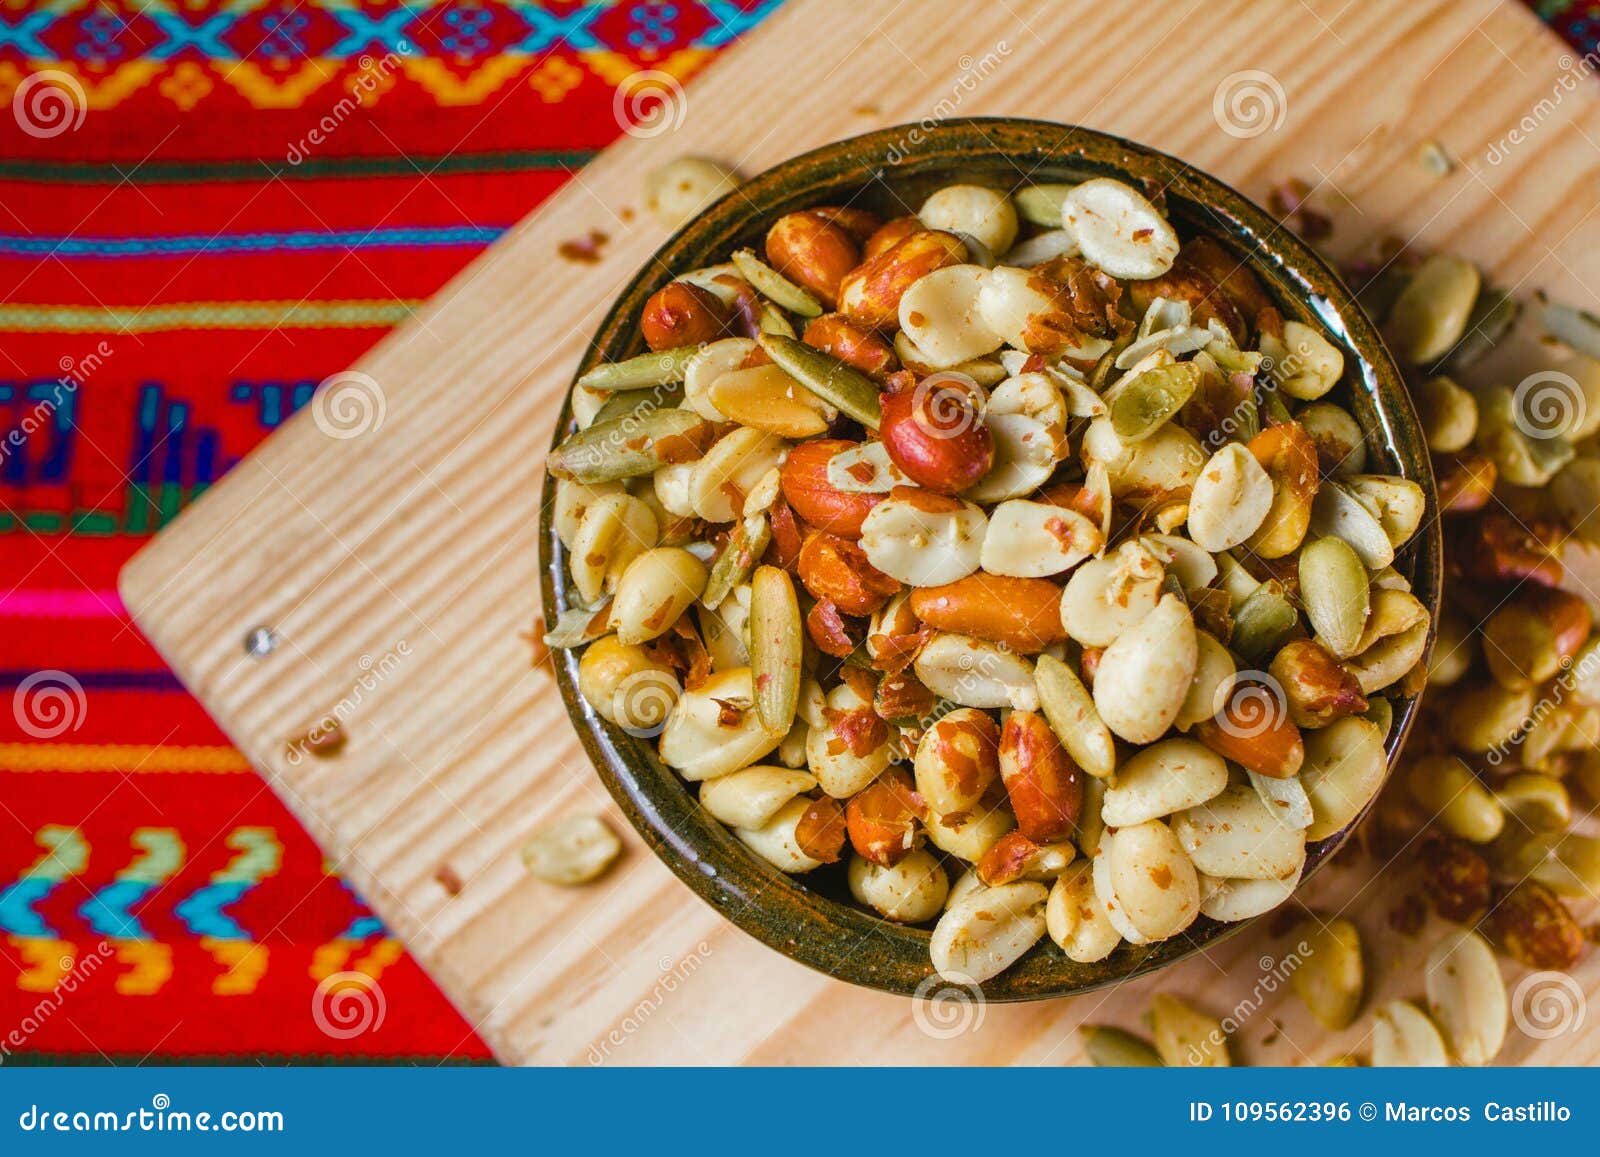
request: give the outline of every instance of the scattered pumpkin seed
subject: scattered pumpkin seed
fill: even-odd
[[[784,309],[807,318],[819,316],[824,311],[821,303],[808,292],[762,261],[750,249],[739,249],[732,254],[732,262],[741,274],[758,293]]]
[[[652,473],[659,467],[694,458],[707,446],[714,431],[713,425],[691,410],[672,408],[619,418],[578,431],[550,453],[546,467],[558,477],[565,477],[589,484],[613,481]]]
[[[1171,418],[1193,395],[1200,378],[1199,368],[1192,363],[1180,363],[1149,370],[1119,385],[1110,406],[1110,417],[1114,431],[1125,442],[1140,442]]]
[[[690,345],[667,350],[647,352],[620,362],[606,363],[595,366],[579,378],[578,384],[588,389],[614,392],[639,389],[682,381],[687,364],[701,347]]]
[[[881,416],[878,386],[872,379],[841,360],[794,339],[774,334],[763,334],[756,340],[774,361],[814,393],[872,430],[877,431]]]
[[[713,563],[701,601],[708,610],[716,610],[732,591],[746,581],[771,541],[770,527],[765,515],[757,513],[735,523],[722,552]]]
[[[1091,1025],[1083,1027],[1085,1051],[1091,1063],[1097,1067],[1162,1067],[1162,1057],[1147,1040],[1121,1029],[1103,1025]]]
[[[1302,549],[1298,564],[1301,599],[1315,634],[1337,657],[1344,658],[1354,654],[1361,640],[1370,610],[1370,580],[1366,569],[1350,545],[1338,538],[1326,537],[1317,539]]]
[[[1223,1027],[1219,1021],[1196,1010],[1170,994],[1158,993],[1152,1001],[1149,1017],[1155,1048],[1163,1064],[1169,1067],[1229,1067],[1231,1063]]]

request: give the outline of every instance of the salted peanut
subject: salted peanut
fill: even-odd
[[[1403,545],[1414,535],[1426,510],[1426,496],[1419,485],[1398,476],[1358,474],[1347,477],[1343,483],[1351,493],[1378,516],[1380,523],[1393,546]]]
[[[1108,556],[1086,562],[1074,571],[1065,588],[1061,602],[1061,621],[1069,636],[1086,647],[1108,647],[1121,635],[1139,624],[1156,606],[1162,594],[1165,571],[1153,553],[1141,543],[1130,540]]]
[[[1223,879],[1201,876],[1201,913],[1209,918],[1226,923],[1248,920],[1280,906],[1292,896],[1299,883],[1297,876],[1279,880]]]
[[[1574,832],[1546,833],[1535,836],[1516,852],[1517,861],[1508,865],[1506,874],[1528,875],[1560,896],[1572,899],[1591,899],[1600,894],[1600,838]]]
[[[562,545],[570,550],[584,515],[591,504],[602,497],[626,494],[624,484],[619,481],[591,484],[584,484],[571,479],[558,479],[556,483],[552,519],[552,524]]]
[[[695,517],[690,497],[690,486],[695,464],[690,462],[662,466],[652,474],[652,491],[657,504],[673,518],[684,519]]]
[[[812,319],[806,326],[801,338],[805,343],[833,356],[872,377],[882,379],[897,368],[897,359],[893,347],[875,332],[839,313],[831,313]]]
[[[1298,876],[1305,860],[1305,833],[1288,828],[1277,819],[1248,784],[1232,784],[1206,803],[1176,814],[1171,822],[1175,836],[1198,870],[1218,878],[1282,879]]]
[[[647,299],[640,320],[641,333],[650,349],[658,351],[686,346],[696,346],[715,340],[723,335],[729,321],[728,313],[720,300],[705,289],[683,281],[672,281]]]
[[[921,230],[907,235],[885,250],[865,259],[840,281],[837,302],[840,311],[855,320],[879,330],[893,330],[898,326],[901,299],[912,285],[937,270],[963,263],[967,257],[966,245],[957,237],[944,231]]]
[[[779,273],[810,290],[830,305],[837,299],[840,282],[860,261],[861,250],[857,238],[830,218],[826,209],[812,209],[786,214],[773,223],[765,239],[765,252],[768,260]]]
[[[1001,336],[987,327],[979,310],[979,295],[987,271],[980,265],[960,264],[937,269],[910,285],[899,299],[898,316],[901,331],[911,339],[928,362],[942,370],[992,352],[1002,344]]]
[[[980,558],[983,570],[992,575],[1037,579],[1065,572],[1099,551],[1105,542],[1100,528],[1081,513],[1052,504],[1018,499],[1002,502],[991,512]]]
[[[836,412],[776,365],[768,364],[724,373],[710,385],[706,396],[712,405],[735,423],[794,440],[811,437],[824,433]]]
[[[968,868],[953,882],[943,905],[946,910],[977,892],[984,890],[987,886],[980,879],[975,868]]]
[[[570,398],[570,406],[572,417],[579,429],[586,429],[596,421],[600,414],[611,401],[614,395],[610,391],[599,390],[581,385],[573,386]]]
[[[1365,977],[1359,931],[1349,919],[1337,918],[1327,922],[1301,926],[1301,933],[1307,948],[1290,978],[1293,989],[1317,1021],[1329,1030],[1339,1031],[1353,1023],[1364,995]]]
[[[824,792],[837,799],[847,799],[868,787],[887,767],[894,756],[896,746],[891,727],[878,717],[872,706],[848,683],[842,683],[828,692],[824,726],[815,727],[808,733],[807,746],[808,765]]]
[[[1443,1039],[1438,1029],[1426,1014],[1408,1001],[1393,1000],[1375,1012],[1371,1036],[1372,1042],[1371,1059],[1374,1067],[1448,1067],[1448,1057]]]
[[[1010,198],[1002,192],[980,186],[960,184],[942,187],[927,198],[918,211],[918,217],[925,228],[944,231],[973,238],[995,255],[1001,255],[1011,248],[1018,230],[1017,214]]]
[[[1519,593],[1516,600],[1502,605],[1482,624],[1483,654],[1492,676],[1507,687],[1547,681],[1570,667],[1592,631],[1593,617],[1589,605],[1581,596],[1565,591],[1542,588]]]
[[[677,770],[684,779],[691,781],[711,779],[751,765],[776,747],[785,732],[765,728],[754,708],[753,682],[750,668],[737,668],[715,673],[693,690],[682,692],[668,717],[657,746],[663,762]]]
[[[859,856],[852,858],[847,875],[848,886],[854,898],[887,919],[902,923],[921,923],[935,918],[943,908],[950,889],[946,870],[932,853],[918,848],[892,865],[877,864]]]
[[[1389,345],[1403,362],[1421,365],[1441,358],[1461,339],[1480,289],[1481,277],[1476,267],[1461,258],[1442,253],[1429,256],[1417,269],[1392,305],[1384,329]]]
[[[1584,411],[1586,401],[1573,395],[1559,377],[1547,382],[1543,390],[1536,389],[1526,394],[1501,386],[1483,387],[1479,397],[1480,415],[1475,440],[1476,448],[1493,460],[1498,476],[1516,486],[1544,487],[1574,458],[1572,424]]]
[[[639,733],[652,732],[661,725],[680,693],[680,685],[671,668],[653,657],[645,647],[623,642],[614,635],[598,639],[585,650],[579,662],[578,682],[580,693],[588,704],[607,721]]]
[[[983,478],[965,491],[965,496],[977,502],[997,503],[1029,494],[1042,487],[1055,470],[1059,445],[1056,432],[1042,422],[1023,414],[994,414],[987,418],[986,425],[995,445],[993,464]]]
[[[1345,659],[1345,667],[1358,678],[1363,693],[1369,695],[1388,687],[1405,675],[1420,662],[1426,644],[1431,621],[1427,611],[1412,594],[1398,590],[1379,590],[1373,593],[1371,613],[1355,652]]]
[[[1565,830],[1572,822],[1572,806],[1570,794],[1563,781],[1549,774],[1524,771],[1509,776],[1494,789],[1494,794],[1509,818],[1516,824],[1531,831]]]
[[[753,829],[762,828],[790,801],[817,788],[816,779],[803,769],[763,765],[757,765],[707,781],[701,786],[698,799],[701,807],[720,822],[730,827]]]
[[[1105,919],[1113,926],[1122,939],[1135,946],[1147,944],[1151,941],[1129,919],[1121,902],[1116,895],[1111,873],[1111,855],[1118,831],[1106,827],[1101,833],[1099,846],[1092,859],[1092,880],[1097,905]]]
[[[812,871],[825,862],[808,855],[797,834],[814,801],[802,796],[789,801],[765,824],[756,828],[733,828],[735,836],[759,857],[786,874],[798,874]]]
[[[622,842],[601,818],[591,815],[572,815],[550,821],[541,826],[521,848],[521,858],[530,874],[548,883],[571,886],[587,883],[601,876],[622,852]]]
[[[914,663],[914,670],[919,680],[936,695],[963,706],[983,708],[1007,707],[1031,710],[1039,706],[1034,684],[1032,663],[1005,647],[974,637],[942,632],[935,635],[919,652]]]
[[[955,495],[973,485],[988,472],[995,460],[994,438],[984,419],[982,392],[958,374],[935,374],[912,386],[904,373],[891,381],[891,390],[881,399],[880,437],[891,460],[912,482],[943,495]]]
[[[1556,473],[1548,487],[1549,497],[1553,500],[1557,513],[1574,536],[1588,543],[1600,542],[1600,458],[1580,457],[1573,460]]]
[[[980,285],[977,302],[979,315],[987,332],[993,333],[1014,350],[1045,355],[1061,355],[1086,339],[1080,328],[1079,307],[1067,285],[1041,270],[1017,267],[1022,263],[1012,262],[988,270]]]
[[[862,524],[861,545],[873,567],[912,587],[939,586],[965,577],[979,568],[988,517],[974,504],[910,488],[896,488],[867,515]]]
[[[622,573],[612,605],[612,622],[620,642],[627,644],[645,643],[665,633],[700,595],[706,585],[707,571],[705,565],[688,551],[675,547],[659,547],[645,551],[632,560]]]
[[[1472,843],[1487,844],[1500,834],[1505,824],[1505,811],[1495,797],[1460,759],[1447,755],[1429,755],[1416,760],[1406,775],[1406,786],[1413,798],[1436,817],[1442,827],[1453,835]]]
[[[1531,686],[1507,687],[1497,682],[1458,691],[1446,723],[1452,744],[1458,749],[1470,753],[1485,753],[1509,743],[1529,722],[1534,709],[1535,689]]]
[[[1171,533],[1142,534],[1138,540],[1162,565],[1166,573],[1185,593],[1202,591],[1216,580],[1219,568],[1213,555],[1187,538]]]
[[[1077,848],[1066,839],[1044,844],[1037,843],[1019,831],[1010,831],[989,848],[975,867],[980,881],[991,887],[1021,879],[1051,883],[1075,861]]]
[[[730,418],[711,402],[710,393],[712,386],[725,375],[736,373],[747,366],[752,355],[760,349],[753,340],[740,337],[731,337],[711,342],[701,347],[689,359],[684,370],[684,405],[710,422],[727,422]]]
[[[941,851],[974,864],[978,863],[1004,837],[1016,828],[1016,819],[1005,804],[980,803],[972,812],[946,815],[931,812],[924,820],[927,840]]]
[[[1059,616],[1060,588],[1043,579],[1014,578],[978,573],[948,584],[915,590],[910,597],[912,611],[923,623],[940,630],[996,642],[1022,654],[1033,654],[1067,638]]]
[[[1196,725],[1211,720],[1216,714],[1218,704],[1227,702],[1232,696],[1237,675],[1237,667],[1233,655],[1208,631],[1196,630],[1197,662],[1195,672],[1175,722],[1177,729],[1187,732]]]
[[[1272,481],[1257,458],[1241,444],[1229,443],[1214,454],[1196,478],[1189,501],[1187,526],[1191,539],[1207,551],[1218,552],[1240,546],[1258,529],[1272,507],[1274,491]]]
[[[1035,666],[1035,685],[1041,709],[1071,758],[1090,776],[1102,778],[1110,776],[1115,767],[1116,756],[1114,739],[1095,707],[1092,696],[1069,666],[1051,654],[1041,654]]]
[[[1176,722],[1198,665],[1198,647],[1193,619],[1181,598],[1168,594],[1134,626],[1118,635],[1101,657],[1094,685],[1095,705],[1104,723],[1117,735],[1131,743],[1152,743]]]
[[[1049,894],[1043,884],[1021,881],[983,890],[946,909],[934,930],[929,951],[936,971],[952,983],[979,984],[998,975],[1034,946],[1045,933],[1044,909]]]
[[[781,437],[758,429],[740,427],[718,440],[696,465],[690,481],[690,500],[697,516],[709,522],[718,523],[732,522],[740,515],[745,497],[770,469],[781,464],[789,446]]]
[[[813,597],[830,601],[844,614],[862,616],[871,614],[900,589],[899,583],[876,568],[860,545],[831,534],[815,533],[806,540],[796,563],[799,577]]]
[[[749,666],[749,656],[745,638],[748,628],[749,588],[747,583],[731,589],[715,608],[707,608],[704,595],[697,612],[702,638],[715,671]]]
[[[1361,427],[1347,410],[1330,402],[1320,401],[1298,409],[1296,419],[1302,426],[1315,447],[1321,472],[1325,476],[1344,476],[1364,471],[1366,463],[1366,448]]]
[[[1046,931],[1068,958],[1079,963],[1093,963],[1109,956],[1121,942],[1121,936],[1095,900],[1092,865],[1085,860],[1073,863],[1057,877],[1051,889],[1046,908]]]
[[[1348,716],[1325,728],[1311,732],[1306,740],[1306,754],[1299,778],[1312,804],[1314,823],[1303,833],[1308,841],[1319,841],[1343,829],[1365,810],[1381,788],[1387,769],[1384,741],[1385,730],[1364,717]]]
[[[829,473],[832,460],[842,453],[858,448],[858,444],[843,440],[825,439],[804,442],[792,448],[781,469],[781,485],[784,498],[798,516],[816,529],[850,539],[859,539],[865,518],[882,499],[875,493],[842,491],[831,483]]]
[[[894,218],[884,223],[871,232],[864,241],[862,253],[864,259],[869,259],[885,252],[912,234],[922,232],[925,228],[917,216],[909,214]]]
[[[1247,447],[1265,469],[1273,483],[1273,501],[1261,525],[1246,541],[1246,546],[1261,558],[1272,559],[1288,555],[1300,546],[1310,525],[1313,501],[1318,491],[1319,473],[1315,449],[1304,429],[1293,421],[1267,428],[1250,440]]]
[[[1445,375],[1428,378],[1416,388],[1413,395],[1429,450],[1443,453],[1452,453],[1466,449],[1472,442],[1477,427],[1478,415],[1477,405],[1473,395]]]
[[[1221,1022],[1196,1010],[1167,993],[1158,993],[1152,998],[1149,1020],[1156,1050],[1167,1067],[1229,1067],[1231,1062]]]
[[[1082,452],[1086,465],[1103,465],[1113,498],[1131,502],[1190,493],[1209,457],[1197,439],[1180,425],[1169,422],[1141,441],[1129,444],[1118,437],[1109,417],[1092,420],[1083,436]]]
[[[1175,832],[1160,820],[1118,828],[1108,851],[1103,840],[1100,858],[1107,859],[1109,880],[1123,917],[1147,940],[1160,940],[1179,933],[1193,922],[1199,911],[1199,885],[1194,864],[1185,853]]]
[[[1085,256],[1103,271],[1117,278],[1147,280],[1168,272],[1179,252],[1179,241],[1171,226],[1144,196],[1125,183],[1108,178],[1095,178],[1073,187],[1063,198],[1062,223],[1074,233]]]
[[[1434,465],[1440,513],[1447,515],[1469,514],[1483,509],[1492,497],[1499,472],[1493,459],[1482,454],[1461,454],[1435,457]]]
[[[911,776],[900,768],[890,768],[865,789],[850,798],[846,810],[847,829],[851,844],[857,854],[868,861],[886,867],[900,861],[915,848],[919,840],[917,817],[919,806]]]
[[[794,841],[803,855],[823,864],[836,863],[842,856],[848,839],[843,805],[837,800],[824,795],[809,800],[794,829]]]
[[[739,175],[729,167],[705,157],[680,156],[652,170],[646,178],[646,202],[650,212],[666,227],[674,230],[742,183]]]
[[[1082,773],[1061,745],[1043,716],[1032,711],[1016,710],[1008,715],[1002,728],[998,752],[1001,777],[1021,833],[1040,845],[1068,836],[1074,828],[1082,805]]]
[[[1437,620],[1435,645],[1429,659],[1428,686],[1454,686],[1470,671],[1477,653],[1476,639],[1465,620],[1446,608],[1441,611]]]
[[[1075,399],[1070,405],[1062,384],[1073,381],[1063,371],[1023,371],[1007,378],[991,390],[986,412],[990,414],[1022,414],[1037,420],[1053,430],[1063,434],[1074,409],[1078,404]]]
[[[1078,255],[1079,249],[1076,238],[1070,230],[1057,228],[1045,231],[1013,245],[1004,255],[1008,265],[1026,268],[1036,267],[1059,258]]]
[[[1169,739],[1138,751],[1125,761],[1105,794],[1101,815],[1103,822],[1117,828],[1162,818],[1206,802],[1220,793],[1228,785],[1228,768],[1223,759],[1199,743],[1185,739]]]
[[[1371,611],[1370,578],[1362,562],[1348,543],[1338,538],[1320,538],[1304,546],[1298,561],[1300,597],[1310,623],[1319,640],[1337,657],[1347,658],[1359,648]]]
[[[1290,717],[1282,688],[1265,681],[1239,679],[1229,685],[1213,719],[1201,721],[1192,730],[1194,737],[1214,751],[1250,771],[1267,777],[1282,779],[1297,774],[1304,761],[1304,740],[1298,728]]]
[[[587,605],[594,605],[604,593],[615,590],[624,570],[638,556],[655,545],[659,537],[659,522],[647,504],[629,494],[605,494],[591,501],[584,512],[574,536],[568,559],[569,571],[580,596]]]
[[[1281,686],[1290,717],[1296,726],[1305,729],[1324,727],[1340,717],[1366,712],[1367,702],[1357,677],[1343,668],[1331,652],[1314,640],[1292,640],[1281,648],[1269,667],[1269,673]]]
[[[1430,951],[1424,969],[1428,1007],[1432,1020],[1437,1024],[1457,1059],[1464,1065],[1481,1066],[1490,1062],[1501,1050],[1506,1035],[1509,1006],[1505,986],[1498,965],[1488,944],[1475,932],[1463,929],[1446,934]]]
[[[1301,322],[1291,320],[1284,323],[1282,336],[1266,333],[1261,334],[1260,349],[1272,363],[1267,371],[1278,388],[1291,397],[1307,401],[1319,399],[1336,385],[1343,374],[1344,360],[1342,352],[1318,330]]]

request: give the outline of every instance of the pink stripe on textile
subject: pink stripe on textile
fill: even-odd
[[[0,617],[21,618],[56,618],[71,619],[126,618],[126,612],[116,590],[93,591],[47,590],[16,589],[8,592],[0,592]]]

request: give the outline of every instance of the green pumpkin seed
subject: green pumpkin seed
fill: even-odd
[[[1200,368],[1190,362],[1151,369],[1119,385],[1110,406],[1110,418],[1114,432],[1123,442],[1138,442],[1148,437],[1170,419],[1193,395],[1200,381]]]
[[[1115,744],[1109,729],[1101,719],[1091,695],[1068,665],[1048,654],[1040,654],[1035,667],[1034,678],[1040,705],[1052,729],[1074,761],[1093,777],[1109,777],[1115,766]]]
[[[762,261],[749,248],[733,252],[732,261],[739,272],[758,293],[780,307],[807,318],[819,316],[823,311],[821,303],[808,292]]]
[[[694,344],[667,350],[650,352],[619,362],[602,364],[594,367],[579,378],[578,384],[592,390],[613,392],[645,388],[682,381],[687,364],[700,348]]]
[[[1600,359],[1600,318],[1588,311],[1549,301],[1540,295],[1540,321],[1549,334],[1578,352],[1591,358]]]
[[[1433,254],[1419,266],[1389,311],[1386,331],[1391,347],[1401,360],[1413,364],[1425,364],[1440,359],[1450,352],[1466,331],[1481,286],[1481,277],[1476,267],[1463,259],[1445,254]]]
[[[804,637],[797,597],[790,576],[779,567],[760,566],[752,578],[750,614],[750,655],[756,707],[764,726],[773,731],[787,731],[792,724],[798,706]]]
[[[546,466],[553,475],[589,484],[612,481],[651,473],[661,466],[694,459],[710,442],[715,427],[693,411],[675,408],[630,415],[594,425],[573,434],[550,454]]]
[[[1478,361],[1494,349],[1511,330],[1521,311],[1521,302],[1509,291],[1497,288],[1486,288],[1480,294],[1468,319],[1465,333],[1445,360],[1444,366],[1451,370],[1460,370]]]
[[[573,606],[560,613],[554,627],[543,636],[545,646],[554,649],[569,649],[581,646],[609,632],[610,598],[592,607]]]
[[[682,389],[674,386],[659,386],[652,388],[616,392],[602,405],[593,418],[591,425],[611,421],[632,415],[636,416],[655,409],[678,408],[682,399]]]
[[[1062,224],[1062,209],[1064,198],[1073,186],[1066,184],[1042,184],[1024,187],[1015,192],[1012,198],[1018,215],[1028,222],[1051,229],[1060,228]]]
[[[1103,1025],[1082,1026],[1086,1055],[1095,1067],[1163,1067],[1161,1057],[1149,1042],[1122,1029]]]
[[[1381,736],[1386,740],[1393,723],[1394,714],[1393,707],[1389,699],[1379,696],[1373,696],[1368,699],[1368,709],[1363,716],[1378,727]]]
[[[1356,653],[1370,610],[1370,582],[1368,574],[1356,552],[1342,539],[1328,537],[1315,540],[1301,550],[1298,567],[1301,599],[1315,634],[1337,657],[1344,658]]]
[[[1275,652],[1297,625],[1298,615],[1292,603],[1288,600],[1280,583],[1274,580],[1261,584],[1244,601],[1235,613],[1233,632],[1230,641],[1232,648],[1243,658],[1256,662]]]
[[[713,563],[701,601],[708,610],[715,610],[732,591],[746,580],[771,541],[770,527],[764,515],[757,513],[735,523],[725,547]]]
[[[881,420],[880,393],[877,383],[843,361],[794,339],[775,334],[762,334],[757,340],[773,361],[815,394],[847,415],[876,432]]]

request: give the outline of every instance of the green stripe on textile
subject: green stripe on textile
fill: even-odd
[[[0,304],[0,332],[100,333],[105,332],[154,332],[183,329],[375,328],[392,326],[408,318],[422,304],[420,299],[390,300],[222,302],[175,303],[148,307]]]

